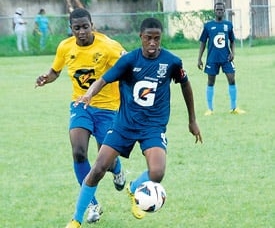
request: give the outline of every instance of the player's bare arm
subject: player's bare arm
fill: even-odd
[[[75,108],[79,103],[84,103],[84,108],[86,109],[88,105],[89,105],[92,98],[94,96],[98,93],[99,93],[102,88],[107,84],[105,80],[102,78],[100,78],[100,79],[94,82],[89,88],[85,94],[77,99],[74,104]]]
[[[201,70],[203,69],[202,55],[203,55],[206,45],[205,43],[201,42],[200,47],[198,59],[197,67]]]
[[[191,133],[195,136],[196,140],[195,138],[195,143],[199,142],[202,143],[203,141],[202,142],[202,137],[200,131],[200,130],[196,121],[192,121],[194,122],[189,123],[189,129],[190,133]]]
[[[56,80],[58,77],[60,73],[55,71],[51,68],[47,74],[40,75],[36,80],[35,87],[35,88],[38,87],[44,86],[45,84],[50,83]]]
[[[234,60],[235,52],[235,43],[234,42],[230,42],[230,51],[231,51],[228,57],[229,62],[230,61],[233,61]]]
[[[187,83],[182,83],[181,86],[182,93],[185,101],[188,112],[189,120],[189,131],[196,137],[195,142],[195,143],[200,142],[202,143],[202,138],[200,132],[200,130],[196,121],[195,111],[194,104],[193,94],[191,85],[189,81],[185,82]]]

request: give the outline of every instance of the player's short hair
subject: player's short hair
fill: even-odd
[[[45,14],[45,9],[42,8],[40,9],[38,14]]]
[[[158,19],[154,18],[147,18],[143,20],[140,27],[140,31],[141,33],[144,32],[145,29],[150,28],[156,28],[161,30],[162,31],[163,31],[163,27],[161,23]]]
[[[216,2],[214,5],[214,10],[215,10],[217,5],[220,5],[224,7],[222,8],[225,8],[225,4],[222,2]]]
[[[74,10],[70,13],[69,21],[70,19],[70,24],[72,24],[72,19],[80,18],[85,17],[87,17],[88,18],[90,22],[92,22],[91,15],[86,9],[80,8],[78,8]]]

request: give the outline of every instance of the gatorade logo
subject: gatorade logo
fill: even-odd
[[[214,43],[215,47],[220,48],[224,48],[225,46],[225,42],[226,44],[225,39],[225,34],[219,34],[215,36],[214,39]]]

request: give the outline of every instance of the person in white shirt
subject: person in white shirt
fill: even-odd
[[[27,30],[26,26],[27,22],[23,19],[23,14],[24,12],[22,8],[17,8],[14,15],[13,19],[13,23],[14,31],[16,35],[17,39],[17,48],[19,52],[27,51],[29,50],[28,45],[27,34]]]

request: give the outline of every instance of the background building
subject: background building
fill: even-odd
[[[275,36],[275,0],[210,0],[163,0],[163,7],[164,11],[169,12],[179,11],[180,12],[185,12],[205,10],[212,10],[215,2],[224,2],[226,6],[226,18],[233,22],[234,27],[237,38],[241,39],[245,39],[249,36],[258,37],[264,37]],[[198,34],[188,33],[192,36],[191,37]],[[175,31],[173,29],[172,33]]]

